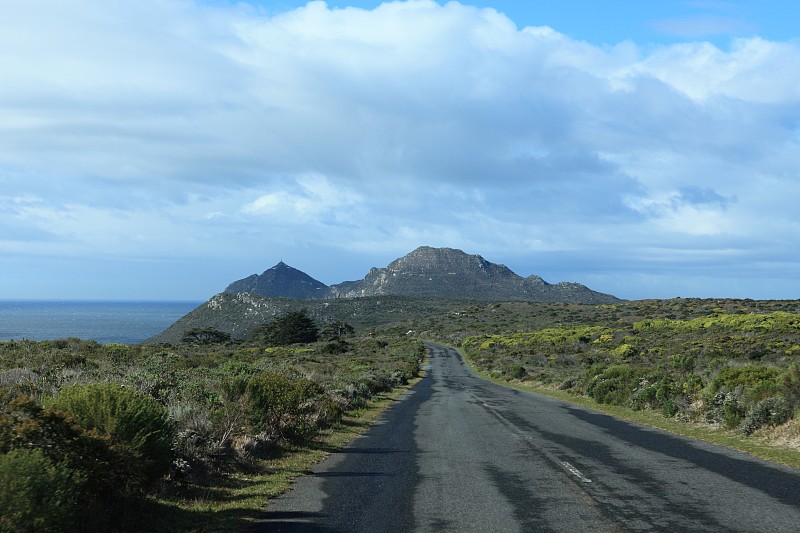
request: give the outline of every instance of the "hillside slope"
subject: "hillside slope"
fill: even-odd
[[[415,322],[425,317],[440,316],[460,307],[465,302],[439,300],[415,299],[391,296],[328,300],[310,300],[279,298],[269,298],[250,293],[219,293],[174,323],[164,331],[146,340],[144,344],[175,344],[180,343],[184,333],[190,329],[210,327],[229,333],[233,339],[244,340],[253,328],[286,313],[303,309],[320,325],[333,321],[344,321],[361,331],[392,325],[399,327],[398,333],[405,333],[404,324]]]

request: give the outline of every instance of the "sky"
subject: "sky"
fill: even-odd
[[[0,0],[0,299],[206,300],[235,280],[261,272],[282,261],[327,284],[363,278],[371,267],[382,267],[422,245],[457,248],[549,282],[572,281],[627,299],[690,297],[798,299],[800,291],[800,3],[793,1],[478,0],[446,3],[431,0],[371,1],[80,0]]]

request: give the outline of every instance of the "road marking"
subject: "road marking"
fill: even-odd
[[[561,461],[561,464],[571,473],[578,478],[581,482],[586,483],[593,483],[590,479],[584,476],[579,470],[569,463],[565,461]]]
[[[508,427],[511,428],[511,432],[514,437],[522,441],[530,444],[536,446],[534,440],[512,422],[504,416],[496,409],[481,399],[475,391],[467,388],[459,381],[458,383],[466,394],[472,397],[476,404],[482,404],[486,409]],[[563,467],[583,483],[592,483],[592,480],[585,476],[576,468],[568,462],[564,461],[560,461],[544,450],[537,446],[538,451],[546,458],[554,463],[560,462]]]

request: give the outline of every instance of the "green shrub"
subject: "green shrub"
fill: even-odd
[[[676,394],[676,385],[671,376],[657,371],[652,373],[640,380],[638,384],[631,392],[628,405],[635,410],[639,410],[647,408],[656,408],[661,407],[663,412],[673,414],[665,414],[665,416],[673,416],[675,413],[676,405],[673,398]]]
[[[707,399],[707,408],[705,414],[705,418],[708,422],[715,423],[720,423],[727,429],[732,429],[740,425],[743,415],[743,411],[739,403],[740,395],[733,392],[723,393],[719,392]]]
[[[587,387],[587,394],[599,403],[618,405],[622,405],[628,402],[634,389],[638,383],[636,370],[628,366],[617,365],[606,368],[602,373],[597,375],[592,378]]]
[[[514,379],[522,380],[527,376],[527,372],[524,367],[518,364],[512,364],[507,367],[506,372],[507,377]]]
[[[692,355],[680,354],[676,354],[668,357],[668,359],[672,368],[684,373],[689,373],[694,370],[696,363],[696,358]]]
[[[736,401],[725,402],[722,408],[722,418],[723,426],[727,429],[732,429],[738,426],[741,422],[743,416],[741,408]]]
[[[796,363],[792,363],[781,377],[780,384],[783,395],[791,402],[795,404],[800,403],[800,366]]]
[[[271,436],[295,442],[303,442],[313,437],[325,425],[341,416],[333,403],[326,398],[321,387],[311,380],[300,378],[293,378],[274,372],[266,371],[252,377],[247,384],[246,394],[249,410],[249,416],[252,428],[258,433],[264,432]]]
[[[366,372],[361,376],[359,381],[365,385],[369,393],[368,397],[372,397],[374,394],[391,390],[395,384],[392,382],[391,377],[384,372],[381,371],[371,372]]]
[[[338,354],[342,354],[346,353],[352,349],[351,345],[344,340],[340,338],[336,338],[324,344],[321,349],[322,353],[334,355]]]
[[[71,470],[62,463],[53,463],[39,449],[15,449],[0,456],[0,531],[27,532],[42,532],[71,530],[74,526],[77,515],[77,504],[83,481],[81,474]]]
[[[558,387],[559,390],[568,390],[573,388],[577,384],[579,380],[579,376],[571,376],[562,381],[562,382]]]
[[[762,400],[749,409],[745,418],[742,424],[741,430],[744,435],[748,436],[765,425],[769,425],[773,426],[781,424],[787,421],[792,417],[793,413],[791,405],[787,400],[779,396],[774,396]]]
[[[662,412],[663,416],[669,418],[675,416],[679,411],[679,405],[671,398],[666,400],[663,404],[662,408]]]
[[[345,384],[343,387],[334,392],[342,396],[342,403],[346,409],[360,409],[366,407],[368,401],[372,396],[368,386],[365,382],[359,380],[355,380]]]
[[[727,367],[721,368],[710,384],[710,393],[733,391],[740,387],[745,391],[749,391],[766,388],[777,391],[778,385],[778,377],[780,373],[778,369],[765,366],[745,366],[741,367]]]
[[[83,427],[108,437],[112,446],[120,455],[118,469],[125,477],[130,489],[146,488],[168,473],[172,460],[172,447],[173,428],[165,409],[151,397],[115,383],[94,383],[64,388],[50,403],[51,408],[68,412]]]
[[[84,472],[97,492],[104,490],[107,479],[107,469],[116,461],[109,447],[108,438],[86,430],[74,422],[71,417],[63,413],[44,408],[32,398],[21,396],[8,403],[0,414],[0,453],[6,453],[16,449],[33,448],[41,450],[52,461],[58,463],[63,462],[73,469]]]

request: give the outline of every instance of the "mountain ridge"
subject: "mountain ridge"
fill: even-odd
[[[288,312],[304,309],[317,321],[343,320],[355,326],[370,327],[407,320],[421,313],[426,316],[446,312],[453,306],[481,302],[510,302],[582,304],[608,304],[622,301],[612,295],[596,292],[578,283],[568,282],[549,284],[537,275],[522,278],[504,265],[492,263],[477,254],[469,254],[457,249],[422,246],[382,268],[372,267],[363,279],[343,282],[329,286],[281,261],[260,275],[255,274],[233,282],[224,290],[177,321],[164,331],[145,341],[150,344],[179,343],[184,333],[190,329],[211,327],[227,333],[237,340],[245,340],[252,329]]]
[[[615,296],[595,291],[575,282],[548,283],[536,274],[523,278],[504,265],[490,262],[477,254],[468,254],[459,249],[422,246],[404,256],[396,259],[383,268],[372,267],[363,279],[343,282],[328,286],[301,271],[287,265],[282,261],[259,276],[255,274],[229,284],[223,293],[232,294],[247,292],[262,296],[307,299],[353,298],[388,295],[455,300],[553,302],[596,304],[620,302]]]

